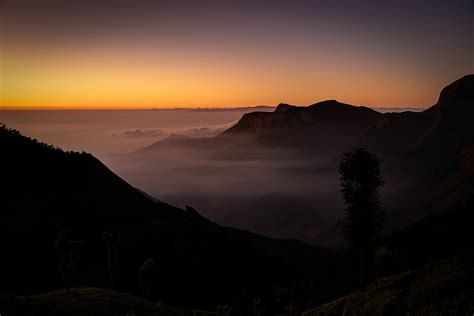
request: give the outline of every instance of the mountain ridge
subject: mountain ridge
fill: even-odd
[[[184,170],[198,174],[195,159],[206,167],[205,162],[235,163],[240,161],[255,162],[241,171],[238,176],[249,182],[259,182],[261,177],[255,179],[253,173],[261,173],[269,179],[283,171],[296,175],[293,181],[306,181],[301,179],[315,173],[315,178],[307,182],[308,186],[319,185],[317,176],[331,174],[325,184],[333,193],[330,206],[325,197],[313,205],[310,199],[317,199],[314,195],[305,197],[312,209],[323,208],[336,215],[341,208],[337,194],[337,162],[345,151],[352,147],[365,147],[383,160],[383,172],[387,183],[383,192],[386,207],[393,216],[403,207],[412,210],[399,213],[410,214],[410,221],[431,212],[434,205],[424,198],[436,195],[437,189],[432,186],[423,185],[424,193],[415,184],[435,180],[431,174],[437,174],[456,169],[456,164],[462,152],[474,143],[474,129],[471,122],[474,108],[473,87],[474,75],[466,75],[443,88],[436,104],[420,112],[381,113],[366,107],[356,107],[333,100],[318,102],[306,107],[296,106],[282,103],[272,112],[255,112],[245,114],[236,125],[216,137],[183,141],[158,142],[152,145],[154,150],[147,153],[138,151],[138,161],[158,161],[170,151],[180,149],[172,158],[184,156],[197,157],[184,168],[180,165],[178,171]],[[325,238],[319,237],[325,229],[315,224],[317,228],[307,227],[306,220],[302,220],[302,227],[294,235],[315,244],[326,243],[328,239],[333,241],[336,237]],[[468,192],[471,186],[472,170],[467,168],[463,178],[451,189],[445,187],[445,191]],[[460,195],[455,194],[436,204],[448,210]],[[274,200],[285,196],[285,191],[274,195],[266,194]],[[402,198],[411,191],[420,193],[409,199]],[[305,204],[301,208],[304,217],[310,213]],[[276,165],[269,173],[263,173],[261,169]],[[216,177],[230,171],[223,167]],[[274,187],[273,182],[269,181],[262,186]],[[247,174],[246,169],[261,166]],[[313,214],[316,222],[321,223],[322,219]],[[282,214],[281,218],[283,223],[287,215]],[[289,208],[294,208],[293,203],[288,202]],[[263,231],[267,234],[266,222]],[[449,180],[446,185],[456,183]]]

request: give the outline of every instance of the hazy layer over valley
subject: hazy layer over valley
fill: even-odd
[[[248,108],[212,110],[201,109],[141,110],[84,110],[4,111],[0,110],[0,122],[18,130],[24,134],[44,142],[58,146],[66,150],[86,151],[100,157],[104,154],[130,152],[144,147],[173,133],[199,137],[216,135],[236,122],[245,113],[257,110],[256,107]],[[258,111],[272,111],[273,107],[258,107]]]
[[[296,150],[287,144],[274,146],[273,142],[279,142],[278,135],[265,139],[263,144],[250,139],[246,133],[227,134],[215,137],[236,124],[245,113],[256,111],[263,112],[273,112],[274,108],[260,107],[229,110],[188,110],[98,111],[46,111],[0,112],[1,121],[25,134],[69,150],[89,151],[98,157],[115,172],[133,185],[156,198],[181,207],[191,205],[208,218],[220,224],[249,230],[269,236],[283,238],[297,238],[316,244],[331,246],[339,246],[336,223],[343,209],[338,186],[337,161],[343,150],[356,142],[360,134],[344,136],[355,132],[343,128],[341,136],[333,132],[340,127],[336,121],[329,129],[317,130],[289,137],[302,142]],[[356,128],[359,134],[363,131],[378,118],[377,112],[372,111],[366,125]],[[384,193],[397,189],[399,179],[392,175]],[[337,116],[352,120],[351,113]],[[311,145],[305,144],[306,139],[315,139]],[[396,109],[397,113],[406,109]]]

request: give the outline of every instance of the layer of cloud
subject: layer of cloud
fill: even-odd
[[[233,122],[225,124],[215,126],[201,127],[194,127],[182,130],[174,131],[174,134],[178,134],[186,136],[197,137],[211,137],[216,136],[220,134],[231,127],[235,125],[238,121],[233,121]]]
[[[157,129],[134,129],[130,130],[125,130],[122,134],[123,136],[130,137],[148,137],[163,136],[163,132],[161,130]]]

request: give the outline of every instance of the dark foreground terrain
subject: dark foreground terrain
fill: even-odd
[[[338,299],[332,302],[302,313],[303,316],[332,315],[469,315],[474,311],[474,251],[468,251],[450,259],[428,264],[418,269],[382,279],[371,285],[366,289]],[[39,295],[18,296],[8,295],[0,295],[0,305],[4,314],[11,315],[116,315],[154,315],[158,316],[191,315],[225,315],[237,313],[234,306],[218,306],[214,311],[182,310],[168,307],[160,303],[154,303],[110,290],[94,288],[72,288],[70,293],[60,290]],[[295,309],[293,313],[279,313],[274,315],[297,315],[301,312]]]

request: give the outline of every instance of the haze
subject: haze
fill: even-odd
[[[0,122],[5,124],[41,141],[69,150],[90,152],[99,157],[112,153],[125,153],[140,149],[149,145],[174,133],[196,137],[208,137],[216,135],[236,122],[245,113],[256,110],[256,108],[212,111],[200,111],[187,109],[179,110],[140,110],[134,111],[126,110],[82,111],[78,110],[72,111],[0,111]],[[258,111],[270,111],[274,108],[264,108],[260,107]]]

